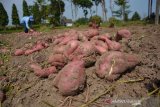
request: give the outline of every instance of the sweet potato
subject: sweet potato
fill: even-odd
[[[30,66],[32,70],[33,68],[33,70],[36,76],[37,75],[39,77],[40,77],[44,78],[49,76],[51,74],[56,72],[57,71],[55,66],[53,66],[46,68],[42,69],[39,65],[35,64],[31,64]]]
[[[115,41],[112,41],[108,39],[105,39],[108,46],[109,51],[110,50],[112,50],[116,51],[121,49],[121,44]]]
[[[24,54],[27,55],[32,54],[34,51],[35,50],[27,49]]]
[[[88,41],[80,43],[78,47],[74,52],[74,53],[72,54],[77,55],[90,56],[91,55],[95,52],[95,48],[93,43],[91,41]]]
[[[24,54],[27,55],[32,54],[34,52],[39,51],[43,49],[48,47],[48,44],[44,42],[38,41],[37,42],[31,49],[27,49]]]
[[[115,39],[117,42],[121,40],[122,40],[122,38],[130,39],[131,37],[131,32],[130,31],[126,29],[121,29],[123,30],[119,30],[116,35]]]
[[[101,55],[107,51],[107,49],[101,46],[97,45],[95,45],[95,49],[97,53],[101,54]]]
[[[108,80],[113,80],[117,79],[120,75],[128,69],[136,66],[139,62],[139,60],[137,56],[128,54],[126,53],[124,53],[116,51],[109,51],[111,52],[107,52],[100,57],[101,58],[97,60],[96,65],[96,73],[98,77],[102,78],[106,78]]]
[[[64,66],[67,62],[67,58],[62,54],[53,54],[55,55],[51,55],[48,60],[48,64],[49,63],[54,66],[62,68],[63,66],[64,68]]]
[[[56,45],[53,49],[53,53],[56,54],[62,54],[66,51],[66,47],[68,46],[65,45]]]
[[[64,36],[56,38],[55,37],[53,44],[56,45],[60,43],[64,38]]]
[[[66,45],[69,41],[74,40],[78,40],[78,34],[76,32],[72,31],[70,31],[63,39],[59,44],[62,45]]]
[[[39,43],[35,45],[32,49],[34,52],[37,51],[38,51],[45,48],[45,46],[41,43]]]
[[[85,85],[86,79],[86,75],[84,69],[84,61],[78,60],[77,61],[73,61],[67,64],[58,74],[55,78],[53,84],[54,82],[54,86],[58,88],[61,94],[66,96],[70,95],[74,95],[78,93],[83,90]]]
[[[100,35],[99,34],[98,39],[104,41],[107,39],[111,39],[111,37],[108,33],[104,33],[106,34]]]
[[[73,40],[69,42],[66,47],[66,51],[63,53],[67,56],[68,56],[74,52],[77,48],[79,46],[79,42],[77,40]]]
[[[4,65],[3,64],[3,62],[0,58],[0,66]]]
[[[0,102],[3,102],[4,101],[6,97],[3,91],[1,89],[0,92]]]
[[[16,49],[14,53],[15,56],[19,56],[24,54],[26,52],[24,50],[20,49]]]
[[[100,40],[94,40],[95,45],[101,46],[102,47],[106,49],[107,50],[108,50],[108,46],[107,43],[104,42]]]
[[[78,40],[82,41],[83,42],[88,41],[88,39],[82,31],[79,31],[78,34]]]
[[[91,38],[97,35],[99,35],[99,31],[96,29],[89,29],[88,32],[88,37]]]

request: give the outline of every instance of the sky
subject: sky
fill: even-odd
[[[147,16],[148,12],[147,13],[148,9],[148,0],[128,0],[129,2],[130,8],[128,8],[132,11],[129,15],[130,18],[136,10],[140,15],[142,18]],[[0,0],[0,1],[3,5],[6,10],[9,17],[9,24],[10,26],[12,22],[11,18],[12,6],[14,2],[17,7],[18,13],[20,18],[22,18],[22,13],[23,15],[22,8],[22,1],[24,0]],[[72,19],[71,8],[70,9],[71,5],[67,0],[63,0],[65,3],[65,11],[63,15],[70,19]],[[111,0],[106,0],[107,13],[107,17],[111,17],[111,12],[109,6],[110,8],[109,3],[110,5],[109,1]],[[82,9],[78,9],[78,14],[77,18],[84,17],[84,15]],[[102,16],[102,9],[100,5],[98,7],[98,15]],[[33,5],[33,4],[35,0],[26,0],[28,5]],[[157,0],[153,0],[153,7],[152,11],[155,11],[155,1]],[[114,4],[114,9],[116,10],[117,8]],[[91,8],[93,9],[94,10],[95,10],[95,6]],[[89,18],[90,14],[90,12],[88,15]]]

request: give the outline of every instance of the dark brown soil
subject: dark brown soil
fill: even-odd
[[[6,100],[2,102],[2,107],[68,107],[70,101],[71,104],[70,107],[78,107],[93,99],[98,95],[102,93],[106,90],[112,85],[115,85],[114,89],[110,92],[108,94],[104,95],[95,102],[91,103],[90,107],[109,107],[107,106],[118,107],[131,106],[130,103],[121,104],[121,103],[112,104],[108,104],[112,101],[116,99],[120,100],[124,99],[139,100],[147,97],[148,91],[145,85],[154,79],[160,79],[160,26],[146,25],[148,26],[131,26],[126,28],[130,30],[132,34],[132,38],[130,42],[126,44],[122,41],[124,47],[124,51],[130,53],[135,53],[139,55],[141,59],[141,63],[133,69],[129,70],[124,74],[116,81],[112,82],[106,81],[97,77],[94,72],[95,72],[95,66],[86,69],[87,77],[87,85],[84,91],[77,95],[72,97],[67,97],[68,98],[65,102],[66,97],[62,96],[60,95],[58,91],[53,85],[53,80],[56,75],[55,73],[47,78],[43,79],[36,77],[29,67],[29,63],[36,62],[41,63],[44,67],[46,61],[48,57],[51,53],[52,47],[51,43],[50,47],[39,52],[34,53],[28,56],[12,56],[12,52],[17,48],[19,48],[25,45],[28,47],[37,40],[42,39],[64,32],[66,30],[57,30],[47,33],[43,33],[37,37],[29,37],[21,35],[21,33],[8,34],[4,35],[0,35],[0,40],[8,41],[9,45],[7,49],[11,51],[7,53],[9,61],[4,60],[4,65],[0,69],[0,89],[6,92]],[[108,32],[114,35],[118,29],[123,29],[121,28],[102,28],[101,33]],[[134,79],[136,80],[143,78],[145,79],[143,81],[127,83],[116,83],[119,81]],[[156,101],[154,100],[152,103]]]

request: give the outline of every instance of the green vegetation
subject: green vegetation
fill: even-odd
[[[38,3],[35,3],[31,10],[31,11],[33,14],[33,16],[35,20],[35,24],[39,24],[41,21],[41,13],[40,12]]]
[[[74,22],[70,19],[65,18],[67,19],[64,20],[69,20],[71,21],[67,23],[73,22],[74,23],[74,27],[87,27],[90,21],[91,22],[92,22],[100,25],[105,27],[107,26],[111,27],[116,26],[123,26],[145,24],[150,23],[148,24],[154,23],[155,18],[155,14],[151,14],[149,19],[148,17],[147,17],[141,20],[141,18],[137,11],[133,15],[131,19],[128,18],[128,16],[131,11],[129,8],[130,7],[129,2],[128,0],[114,0],[114,2],[111,0],[110,1],[109,7],[111,11],[111,13],[113,13],[111,18],[110,18],[106,22],[107,16],[106,14],[109,8],[105,6],[105,0],[67,0],[67,2],[71,3],[71,6],[72,18],[76,20]],[[63,14],[65,10],[65,2],[62,0],[35,0],[33,5],[27,5],[27,0],[23,0],[23,16],[26,16],[33,15],[35,21],[33,27],[35,30],[44,32],[48,32],[52,30],[52,28],[57,29],[71,28],[73,27],[64,27],[64,25],[68,22],[63,20]],[[15,4],[13,4],[12,9],[12,24],[16,26],[5,26],[7,25],[9,21],[7,13],[2,4],[1,2],[0,4],[0,15],[1,13],[0,17],[0,33],[7,33],[18,32],[23,30],[23,26],[18,26],[20,21],[19,18],[18,11]],[[84,12],[84,16],[85,17],[77,18],[78,14],[78,9],[82,9],[83,14]],[[101,6],[102,10],[102,15],[100,16],[97,15],[98,6]],[[119,9],[115,10],[114,11],[113,2],[118,8]],[[94,6],[97,8],[92,8]]]
[[[13,4],[12,9],[12,23],[14,26],[15,24],[17,29],[17,24],[18,26],[20,23],[18,14],[17,9],[15,4]]]
[[[123,21],[127,21],[128,19],[128,14],[132,11],[128,10],[130,6],[129,4],[128,6],[128,1],[124,0],[117,0],[115,1],[114,1],[117,6],[119,6],[119,10],[113,11],[114,16],[119,17],[123,19]]]
[[[0,27],[1,25],[4,29],[7,24],[8,24],[9,20],[8,19],[8,15],[1,2],[0,5]]]
[[[64,2],[62,0],[56,1],[58,0],[50,0],[51,4],[50,5],[49,12],[50,10],[50,25],[51,23],[53,27],[57,26],[61,24],[61,19],[60,18],[62,14],[65,10],[64,8],[65,6]]]
[[[23,0],[23,16],[29,16],[30,15],[27,3],[25,0]]]
[[[124,22],[115,18],[111,17],[113,18],[110,18],[108,22],[102,23],[102,25],[100,26],[105,27],[110,27],[111,25],[119,27],[126,26],[139,25],[145,25],[148,23],[146,21],[136,20],[138,21],[133,21],[129,20]]]
[[[88,10],[86,9],[90,9],[93,5],[92,1],[90,0],[73,0],[73,2],[76,6],[77,5],[83,9],[83,11],[85,18],[86,18],[88,14]]]
[[[89,20],[90,19],[86,18],[82,17],[82,18],[77,19],[74,24],[76,25],[74,26],[87,25],[89,21]]]
[[[139,14],[137,13],[139,12],[135,12],[132,17],[131,20],[134,21],[141,20],[141,18]]]
[[[90,17],[89,21],[97,24],[98,24],[99,26],[102,21],[101,17],[97,15]]]

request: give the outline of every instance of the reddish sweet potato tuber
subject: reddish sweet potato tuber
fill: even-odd
[[[3,102],[4,101],[6,96],[5,96],[4,92],[0,90],[0,102]]]
[[[41,43],[39,43],[35,45],[32,49],[34,52],[37,51],[41,50],[41,49],[45,48],[43,44]]]
[[[101,46],[97,45],[95,45],[95,49],[97,53],[101,54],[101,55],[107,51],[107,49]]]
[[[49,63],[52,65],[57,67],[57,66],[61,67],[65,67],[64,66],[67,62],[67,58],[62,54],[53,54],[55,55],[51,55],[48,60],[48,64]]]
[[[66,51],[66,47],[68,46],[65,45],[56,45],[53,49],[53,53],[56,54],[62,54]]]
[[[79,91],[83,90],[85,85],[86,79],[86,75],[84,69],[84,61],[78,60],[77,61],[73,61],[67,64],[59,73],[54,80],[54,86],[58,88],[61,94],[66,96],[70,95],[74,95],[78,93]]]
[[[79,46],[79,42],[77,40],[73,40],[69,42],[66,47],[66,51],[63,53],[67,56],[68,56],[74,52],[77,48]]]
[[[117,79],[120,75],[128,69],[136,66],[139,62],[139,60],[137,56],[128,54],[126,53],[124,53],[116,51],[109,51],[111,52],[107,52],[100,57],[101,58],[97,60],[96,65],[96,73],[98,76],[98,77],[102,78],[106,78],[108,80],[113,80]]]
[[[30,49],[26,50],[24,54],[27,55],[32,54],[34,52],[39,51],[43,49],[48,47],[48,44],[40,41],[36,41],[38,42],[31,48],[33,49]]]
[[[105,39],[108,46],[109,51],[110,50],[112,50],[116,51],[121,49],[121,44],[115,41],[112,41],[108,39]]]
[[[24,50],[20,49],[16,49],[14,53],[15,56],[19,56],[24,54],[26,52]]]
[[[3,64],[3,62],[0,58],[0,66],[4,65]]]
[[[31,64],[30,66],[33,70],[35,74],[36,75],[43,78],[47,77],[51,74],[55,73],[57,71],[55,67],[56,66],[52,66],[47,68],[42,69],[39,65],[35,64]]]
[[[78,40],[83,41],[81,42],[88,41],[88,39],[84,33],[85,32],[79,31],[78,34]]]
[[[95,52],[95,48],[93,43],[91,41],[88,41],[80,43],[78,47],[74,52],[74,53],[72,54],[77,55],[89,56]]]
[[[125,29],[121,29],[123,30],[119,30],[116,35],[115,39],[118,43],[119,40],[122,40],[122,38],[130,39],[131,38],[131,34],[129,30]]]
[[[90,29],[82,33],[88,38],[89,39],[90,39],[95,36],[99,35],[99,31],[96,29]]]
[[[64,38],[64,36],[59,37],[55,38],[53,44],[56,45],[60,43]]]
[[[24,54],[27,55],[32,54],[34,51],[35,50],[27,49]]]
[[[61,41],[59,44],[61,45],[65,45],[72,40],[78,40],[78,36],[77,31],[73,30],[68,31],[70,32],[65,32],[64,36],[65,34],[65,36]]]

